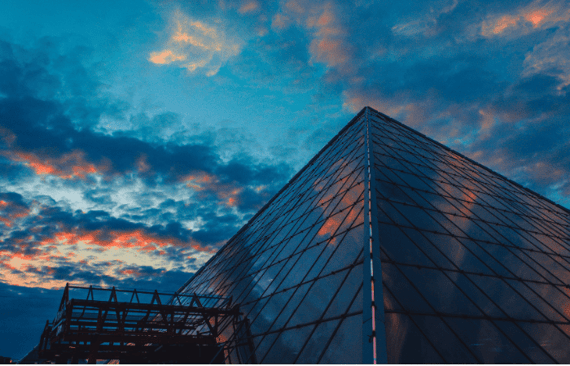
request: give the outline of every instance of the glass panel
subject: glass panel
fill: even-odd
[[[325,310],[328,306],[337,289],[339,288],[341,283],[344,278],[344,274],[338,274],[325,277],[314,282],[298,308],[288,323],[288,326],[297,326],[300,324],[308,323],[312,320],[321,318]]]
[[[403,314],[386,313],[385,316],[387,339],[387,359],[388,363],[414,364],[427,363],[437,364],[446,362],[435,349],[432,344],[416,326],[409,317]]]
[[[348,275],[344,281],[344,283],[329,306],[324,318],[326,319],[338,316],[346,313],[349,306],[355,297],[357,293],[361,291],[362,285],[362,273],[363,269],[362,266],[358,266],[350,270],[350,273],[346,272],[342,272],[343,275]],[[362,305],[360,305],[360,310],[362,309]]]
[[[442,318],[431,316],[424,316],[412,315],[411,317],[428,339],[432,342],[434,346],[445,360],[447,363],[481,363],[483,360],[478,359],[474,353],[469,350],[463,342],[446,324]]]
[[[297,287],[299,288],[294,289],[295,293],[294,294],[287,303],[282,303],[283,308],[284,307],[272,326],[271,325],[271,330],[278,330],[286,326],[286,324],[289,320],[294,311],[299,307],[300,303],[305,296],[311,285],[312,284],[308,283]]]
[[[462,340],[476,357],[483,363],[527,363],[532,362],[521,350],[517,349],[513,343],[498,329],[489,321],[481,319],[446,318],[447,323]]]
[[[533,305],[529,303],[502,280],[498,278],[488,277],[483,276],[467,275],[471,280],[480,287],[484,293],[488,296],[509,316],[516,319],[538,320],[542,321],[547,320],[543,315],[539,313]]]
[[[296,363],[311,364],[317,363],[326,346],[331,338],[334,331],[336,330],[340,320],[334,320],[319,324],[314,331],[309,340],[305,345],[299,357],[296,361]]]
[[[520,328],[526,332],[540,347],[559,363],[568,363],[570,359],[570,347],[568,347],[570,340],[569,336],[561,331],[561,329],[551,324],[537,323],[534,324],[530,323],[519,323]]]
[[[279,334],[270,350],[260,362],[273,364],[280,363],[293,363],[297,358],[301,350],[307,341],[307,339],[315,326],[311,325],[312,326],[303,327],[292,330],[285,331]]]
[[[401,269],[405,275],[416,287],[431,306],[438,312],[446,314],[450,314],[474,316],[481,316],[482,314],[467,296],[452,281],[456,279],[459,275],[457,272],[445,273],[443,271],[427,269],[419,269],[407,266],[402,266]]]
[[[433,313],[433,310],[403,275],[397,266],[391,265],[387,263],[382,263],[382,280],[385,288],[389,289],[393,296],[402,306],[407,311],[418,313]]]
[[[540,364],[551,363],[556,361],[538,345],[518,326],[514,322],[502,321],[495,321],[494,324],[508,337],[511,342],[517,346],[520,352],[525,354],[532,362]]]
[[[319,361],[319,363],[363,363],[362,352],[362,320],[361,316],[351,316],[343,320],[332,340],[326,347],[326,351]]]

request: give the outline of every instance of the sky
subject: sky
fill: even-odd
[[[259,0],[207,1],[70,1],[0,1],[0,330],[0,356],[20,359],[37,343],[46,321],[55,317],[65,283],[176,291],[364,106],[372,107],[570,209],[570,3],[563,1],[398,1],[289,0],[265,2]]]

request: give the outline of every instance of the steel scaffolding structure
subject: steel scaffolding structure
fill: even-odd
[[[109,360],[116,359],[122,362],[151,363],[200,363],[223,362],[225,339],[222,333],[240,324],[239,306],[233,305],[230,298],[190,294],[164,293],[143,291],[74,286],[67,284],[56,317],[52,323],[48,321],[41,336],[39,347],[40,358],[57,362],[77,362],[81,359],[87,359],[89,363],[94,363],[99,359]],[[72,297],[69,292],[78,293]],[[86,296],[80,298],[81,291]]]

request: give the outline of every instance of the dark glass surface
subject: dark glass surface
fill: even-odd
[[[333,336],[333,338],[324,346],[326,347],[324,353],[318,361],[320,363],[362,363],[362,341],[368,341],[362,339],[362,316],[350,316],[343,319]]]
[[[371,205],[378,234],[374,239],[373,262],[381,273],[388,362],[411,363],[532,363],[570,362],[570,212],[402,125],[369,109],[344,130],[328,145],[189,282],[183,291],[232,297],[250,323],[250,337],[243,331],[238,337],[243,351],[227,350],[232,362],[243,361],[238,354],[248,354],[243,345],[244,339],[251,341],[251,361],[282,363],[363,363],[363,323],[370,326],[370,278],[363,278],[368,267],[369,223],[364,205],[368,197],[366,136],[367,122],[371,149]],[[223,334],[227,339],[233,336],[229,327]],[[380,333],[377,341],[385,341]]]
[[[364,141],[365,121],[361,118],[347,129],[295,178],[210,261],[203,270],[193,277],[183,291],[232,296],[249,322],[253,354],[258,362],[272,363],[315,362],[322,358],[332,338],[354,340],[354,332],[362,337],[362,326],[353,325],[352,330],[341,324],[362,323],[362,298],[357,294],[362,286],[362,255],[364,248],[364,168],[365,160]],[[362,360],[362,346],[355,348],[352,353],[333,362],[358,362]],[[235,362],[238,354],[230,349],[228,362]],[[242,331],[240,341],[245,335]]]
[[[371,113],[378,215],[379,241],[381,246],[388,355],[389,362],[438,362],[440,356],[446,362],[462,363],[477,362],[493,363],[570,362],[570,323],[569,289],[565,286],[570,283],[570,214],[555,205],[393,121]],[[414,347],[426,354],[416,358],[409,355]]]

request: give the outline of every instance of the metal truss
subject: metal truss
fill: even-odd
[[[227,298],[189,294],[165,293],[129,290],[73,286],[67,284],[56,317],[52,323],[48,321],[41,336],[39,347],[40,358],[58,362],[70,361],[77,362],[81,359],[88,359],[89,363],[94,363],[99,359],[109,360],[114,359],[124,362],[208,363],[223,360],[224,356],[222,350],[226,345],[223,341],[222,331],[239,324],[239,307],[232,305],[231,298]],[[87,295],[81,298],[70,296],[70,292]]]

